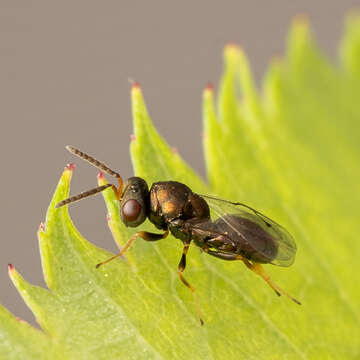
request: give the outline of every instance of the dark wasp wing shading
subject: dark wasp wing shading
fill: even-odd
[[[243,203],[230,202],[222,199],[215,198],[210,196],[200,195],[205,199],[209,206],[211,214],[211,222],[195,225],[195,227],[206,229],[210,226],[215,232],[229,237],[239,247],[240,253],[250,260],[261,263],[269,263],[280,266],[286,267],[291,265],[294,261],[297,249],[295,241],[289,232],[283,227],[263,214]]]

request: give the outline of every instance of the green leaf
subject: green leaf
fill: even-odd
[[[153,126],[138,85],[132,87],[132,96],[135,136],[131,144],[131,154],[136,174],[143,177],[150,183],[160,180],[176,180],[186,183],[196,192],[215,194],[227,199],[245,202],[270,216],[290,230],[297,242],[298,252],[294,265],[289,268],[266,266],[266,270],[276,282],[304,304],[299,307],[284,297],[278,298],[264,282],[238,262],[225,262],[202,253],[194,246],[190,249],[185,276],[196,289],[205,324],[202,328],[197,318],[191,292],[178,280],[177,267],[182,251],[182,243],[171,236],[155,244],[137,240],[125,257],[96,270],[94,265],[112,255],[86,241],[71,223],[67,208],[54,209],[54,204],[68,196],[73,167],[69,166],[65,169],[49,208],[44,226],[39,228],[39,239],[44,275],[48,290],[28,284],[14,269],[10,269],[11,278],[42,328],[43,333],[18,320],[0,306],[0,357],[11,359],[80,359],[185,359],[350,359],[360,358],[360,290],[357,284],[360,251],[358,214],[360,209],[359,126],[360,109],[357,98],[360,88],[360,18],[349,17],[340,51],[341,64],[336,68],[316,46],[305,20],[298,18],[290,32],[286,59],[273,61],[265,77],[263,91],[258,94],[245,53],[236,46],[227,46],[225,50],[225,69],[216,103],[211,86],[204,90],[204,147],[209,185],[205,184],[164,141]],[[103,192],[108,212],[108,224],[116,242],[121,247],[136,229],[127,230],[120,220],[118,203],[111,188]],[[143,228],[154,230],[154,226],[147,222]],[[100,175],[98,183],[105,184],[105,179]]]

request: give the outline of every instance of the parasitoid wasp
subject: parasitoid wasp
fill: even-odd
[[[147,241],[156,241],[166,238],[169,233],[183,242],[183,252],[178,267],[179,277],[183,284],[192,291],[199,321],[203,324],[195,290],[183,276],[186,265],[186,256],[191,242],[202,249],[205,253],[224,260],[241,260],[245,266],[265,280],[279,297],[281,293],[300,305],[299,301],[292,297],[271,280],[261,264],[271,264],[286,267],[291,265],[294,261],[297,248],[294,239],[286,229],[260,212],[243,203],[227,201],[210,196],[195,194],[187,185],[174,181],[166,181],[153,183],[149,189],[148,185],[145,180],[139,177],[131,177],[124,184],[121,176],[103,163],[71,146],[66,146],[67,150],[108,174],[118,179],[118,187],[112,184],[103,185],[68,198],[58,203],[57,208],[93,195],[111,187],[120,203],[120,215],[124,224],[129,227],[139,227],[147,218],[158,228],[164,232],[160,234],[144,231],[140,231],[133,234],[118,254],[95,266],[97,268],[123,255],[131,246],[138,236]]]

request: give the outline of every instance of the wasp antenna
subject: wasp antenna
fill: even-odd
[[[114,186],[111,184],[106,184],[81,193],[77,195],[70,197],[62,201],[55,205],[55,208],[59,208],[65,205],[81,200],[87,197],[92,196],[98,193],[103,191],[109,187]]]
[[[98,168],[108,174],[116,178],[121,178],[120,174],[116,172],[103,163],[81,151],[73,146],[67,145],[66,148],[68,151],[77,156],[88,162],[92,165]]]

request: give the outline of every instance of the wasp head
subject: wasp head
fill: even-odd
[[[121,218],[124,224],[129,227],[136,227],[143,223],[147,216],[148,211],[149,195],[149,191],[147,183],[143,179],[139,177],[130,177],[125,184],[120,203],[120,210]]]

